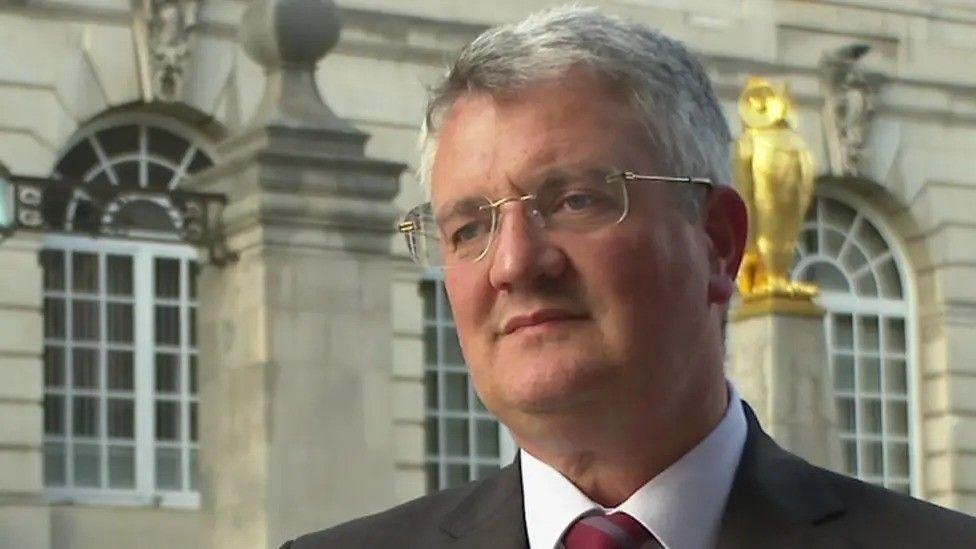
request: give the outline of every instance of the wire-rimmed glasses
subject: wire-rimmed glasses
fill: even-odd
[[[699,184],[711,188],[714,184],[709,178],[695,177],[645,175],[627,171],[615,171],[609,174],[594,171],[570,175],[566,174],[546,179],[533,193],[493,200],[483,196],[470,197],[447,203],[436,211],[431,203],[427,202],[412,209],[397,228],[406,238],[408,250],[413,260],[424,267],[445,268],[478,261],[487,255],[498,229],[502,205],[511,202],[524,202],[530,217],[537,225],[551,233],[561,232],[582,233],[622,222],[629,210],[627,183],[634,181],[646,181]]]

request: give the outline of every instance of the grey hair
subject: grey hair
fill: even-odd
[[[573,67],[586,67],[626,89],[655,149],[656,157],[676,174],[710,178],[718,184],[730,184],[730,132],[704,68],[683,44],[645,26],[603,14],[595,8],[568,5],[538,12],[517,23],[502,25],[487,30],[462,49],[442,82],[433,88],[421,131],[420,178],[429,195],[432,164],[436,152],[438,127],[444,115],[459,97],[467,93],[485,92],[499,98],[514,93],[532,84],[562,76]]]

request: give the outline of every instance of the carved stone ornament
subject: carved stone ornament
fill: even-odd
[[[182,96],[186,69],[191,53],[191,35],[197,26],[200,7],[203,0],[132,0],[134,15],[133,29],[144,100],[178,101]]]
[[[865,151],[867,137],[876,107],[877,86],[857,63],[870,49],[870,45],[854,44],[825,53],[821,58],[819,66],[821,82],[825,95],[825,101],[822,115],[831,173],[840,176],[859,176]]]

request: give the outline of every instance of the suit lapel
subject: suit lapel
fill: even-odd
[[[822,481],[816,469],[801,459],[783,450],[762,430],[751,408],[743,402],[748,428],[747,438],[726,507],[721,527],[719,549],[781,547],[840,548],[853,546],[851,542],[816,527],[842,516],[844,512],[843,503],[826,483]]]
[[[528,547],[526,528],[524,518],[520,465],[518,456],[514,462],[501,470],[499,474],[488,478],[476,487],[444,520],[441,525],[441,530],[457,543],[451,544],[455,547],[497,549],[523,549]]]

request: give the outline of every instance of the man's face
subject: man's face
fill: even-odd
[[[500,225],[489,253],[479,261],[444,270],[445,282],[465,358],[478,392],[487,407],[510,426],[550,414],[570,414],[643,399],[664,410],[680,406],[711,373],[698,362],[700,350],[718,330],[714,310],[706,295],[711,264],[708,239],[700,224],[688,220],[677,207],[677,191],[666,183],[629,183],[630,210],[623,222],[581,233],[549,232],[534,222],[521,201],[502,205]],[[483,94],[463,95],[444,117],[432,171],[432,200],[435,207],[475,195],[494,199],[531,193],[552,173],[614,168],[646,174],[687,175],[666,173],[625,95],[579,69],[558,80],[537,84],[510,99],[498,100]]]

